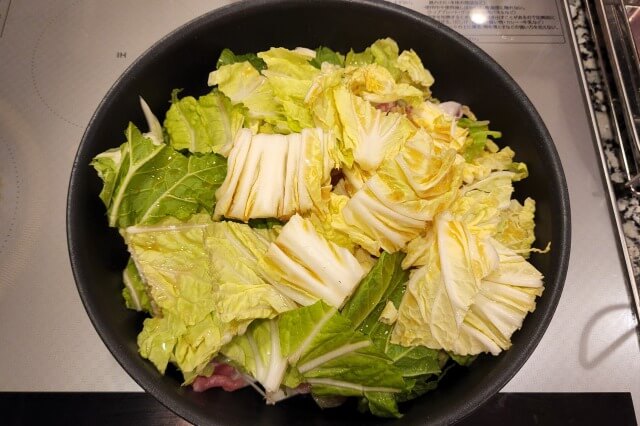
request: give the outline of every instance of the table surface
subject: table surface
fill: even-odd
[[[97,104],[120,73],[153,42],[185,22],[225,2],[207,0],[71,1],[23,2],[0,0],[0,163],[0,298],[0,391],[137,391],[141,390],[110,355],[92,327],[77,295],[67,256],[65,225],[66,190],[74,156],[84,128]],[[554,139],[566,172],[572,211],[572,253],[565,288],[553,321],[531,358],[505,388],[506,392],[631,392],[635,407],[640,407],[640,352],[616,237],[574,65],[572,51],[559,17],[562,8],[552,0],[544,0],[525,7],[541,8],[556,16],[557,28],[541,36],[462,31],[495,58],[523,88],[540,113]],[[425,13],[429,0],[397,1]],[[480,2],[488,4],[527,4],[517,0]]]

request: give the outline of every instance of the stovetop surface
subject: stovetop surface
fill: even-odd
[[[152,43],[190,19],[229,2],[196,0],[81,1],[59,0],[38,3],[0,0],[0,225],[0,391],[135,391],[140,389],[111,356],[90,323],[77,294],[68,259],[65,226],[66,192],[73,159],[86,124],[103,96],[121,72]],[[640,403],[640,353],[621,260],[606,193],[592,141],[567,34],[563,26],[562,5],[553,1],[397,0],[401,4],[432,15],[454,27],[481,46],[517,80],[541,114],[557,146],[566,173],[572,210],[572,255],[563,295],[550,327],[530,359],[504,390],[514,392],[592,392],[631,391],[637,408]]]

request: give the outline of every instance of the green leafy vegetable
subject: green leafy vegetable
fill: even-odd
[[[391,73],[383,66],[376,64],[369,64],[349,71],[345,82],[349,90],[354,94],[361,97],[366,100],[375,104],[387,104],[391,107],[395,103],[396,109],[405,104],[417,104],[423,101],[425,96],[423,90],[403,82],[397,83]]]
[[[288,368],[288,361],[282,353],[280,337],[279,320],[269,320],[267,321],[256,321],[251,324],[246,333],[235,338],[221,350],[222,354],[255,379],[264,389],[267,402],[272,404],[286,397],[285,391],[280,387],[285,386],[292,388],[299,384],[301,380],[293,375],[286,376]]]
[[[413,124],[425,130],[435,142],[444,144],[460,153],[463,152],[469,140],[468,135],[470,130],[459,126],[457,118],[451,115],[440,107],[437,103],[428,100],[416,105],[414,104],[408,114]]]
[[[268,79],[249,63],[245,61],[222,66],[210,73],[208,81],[209,86],[217,86],[218,90],[228,97],[233,105],[242,104],[246,109],[247,125],[254,125],[258,130],[262,123],[269,124],[275,132],[284,133],[290,132],[282,105],[275,98],[274,90]]]
[[[451,350],[458,338],[460,327],[474,300],[480,289],[480,280],[497,267],[498,257],[494,248],[485,240],[478,240],[468,232],[464,223],[457,221],[449,214],[444,214],[436,218],[433,229],[434,237],[433,242],[427,249],[427,260],[424,267],[412,272],[408,286],[399,309],[399,315],[393,335],[392,342],[408,346],[419,344],[436,349]]]
[[[309,57],[303,53],[282,48],[272,48],[257,55],[267,63],[267,69],[262,73],[267,79],[272,87],[275,98],[282,105],[289,129],[294,132],[299,132],[304,128],[315,127],[311,112],[304,101],[314,78],[319,72],[314,66],[309,63]]]
[[[501,219],[496,232],[495,239],[508,248],[523,255],[526,259],[535,240],[535,235],[534,231],[535,225],[534,219],[536,203],[532,198],[527,198],[522,205],[516,200],[511,200],[508,208],[501,212]]]
[[[461,196],[457,198],[450,208],[451,213],[459,220],[463,221],[471,232],[481,238],[488,237],[494,237],[499,239],[498,234],[500,227],[500,234],[510,244],[514,243],[526,253],[534,239],[533,232],[533,218],[535,206],[530,203],[526,210],[520,210],[516,201],[510,199],[514,190],[512,182],[522,179],[527,173],[526,165],[512,162],[513,152],[507,147],[500,151],[493,153],[485,153],[468,163],[463,164],[463,180],[468,183],[460,188]]]
[[[396,42],[390,38],[383,39],[379,39],[370,46],[370,50],[375,62],[380,65],[385,66],[397,81],[400,75],[400,70],[397,63],[399,54],[399,48]]]
[[[389,252],[395,252],[402,248],[408,241],[419,235],[425,225],[424,221],[405,216],[388,207],[377,198],[367,186],[356,193],[346,204],[342,211],[344,223],[338,222],[333,223],[337,228],[350,235],[368,251],[375,256],[379,255],[380,248]]]
[[[404,392],[397,394],[395,398],[397,402],[405,402],[414,399],[423,395],[428,392],[436,389],[438,385],[439,379],[440,377],[444,376],[444,372],[438,376],[434,375],[428,375],[421,377],[416,378],[413,384],[410,389]],[[375,413],[372,409],[372,413],[375,414]]]
[[[424,68],[423,64],[420,58],[412,49],[408,51],[403,51],[399,56],[397,60],[397,67],[408,75],[410,81],[415,84],[423,87],[427,90],[434,82],[434,78],[428,70]]]
[[[449,216],[443,216],[437,219],[433,230],[435,237],[427,250],[425,266],[412,272],[408,286],[400,306],[398,320],[393,331],[392,342],[407,345],[421,344],[434,349],[442,348],[451,353],[464,356],[490,352],[494,355],[509,347],[511,334],[520,327],[524,316],[535,308],[535,297],[542,293],[542,275],[523,258],[494,240],[488,238],[480,239],[469,233],[464,224],[453,219]]]
[[[362,396],[367,392],[399,392],[404,389],[404,382],[399,372],[365,335],[353,330],[350,322],[335,309],[320,301],[312,305],[287,312],[273,320],[260,322],[251,326],[249,333],[238,337],[223,349],[223,354],[247,372],[255,372],[255,376],[265,389],[268,401],[274,401],[284,396],[281,386],[293,387],[302,382],[311,384],[313,394],[320,395]]]
[[[103,182],[103,186],[99,196],[107,208],[110,206],[118,180],[118,177],[122,163],[122,148],[113,148],[99,154],[92,160],[91,164],[94,168]]]
[[[477,121],[464,117],[458,120],[458,126],[469,130],[467,146],[464,152],[464,156],[467,161],[470,161],[479,156],[484,151],[488,138],[496,139],[501,137],[501,132],[493,131],[489,130],[489,121]]]
[[[477,357],[476,355],[469,355],[465,356],[457,355],[453,353],[448,354],[453,361],[459,365],[463,366],[467,366],[471,364]]]
[[[104,183],[101,197],[107,207],[109,226],[125,227],[136,224],[148,224],[153,223],[166,216],[172,216],[182,220],[188,219],[192,214],[202,211],[212,212],[214,203],[213,191],[221,184],[226,173],[226,161],[216,154],[185,156],[165,144],[155,145],[151,139],[145,138],[135,126],[130,123],[126,132],[127,141],[117,150],[110,150],[97,156],[92,162]]]
[[[162,316],[146,319],[138,340],[140,354],[151,361],[163,373],[169,362],[175,363],[185,375],[204,369],[218,350],[236,334],[244,330],[247,324],[240,322],[223,322],[218,314],[209,267],[209,258],[205,249],[206,228],[211,222],[207,215],[198,215],[184,223],[171,218],[153,226],[138,226],[126,228],[123,233],[133,258],[155,304]]]
[[[507,172],[511,173],[511,180],[515,182],[523,179],[528,176],[528,172],[526,164],[513,161],[515,154],[509,147],[505,147],[499,150],[497,146],[491,141],[487,139],[486,148],[481,154],[470,161],[464,163],[463,170],[463,180],[466,185],[472,185],[479,181],[486,179],[494,172]],[[503,209],[506,207],[506,203],[501,203]]]
[[[398,418],[402,417],[397,405],[396,395],[400,395],[400,393],[395,394],[388,392],[365,392],[365,398],[359,399],[358,410],[364,413],[369,412],[374,415],[379,417]]]
[[[152,311],[152,307],[150,299],[147,293],[147,289],[138,272],[134,262],[130,259],[123,273],[123,281],[125,285],[122,292],[126,307],[133,310],[151,313]]]
[[[144,134],[144,136],[150,138],[154,143],[154,144],[158,145],[164,142],[164,133],[163,128],[158,119],[153,113],[148,105],[141,96],[140,101],[141,107],[145,116],[149,129],[148,133]]]
[[[343,66],[345,61],[344,55],[334,51],[328,47],[320,46],[315,51],[316,55],[313,59],[308,62],[312,65],[320,70],[322,63],[326,62],[334,65]]]
[[[343,153],[346,159],[352,154],[355,163],[365,170],[373,171],[379,166],[383,159],[398,152],[402,145],[413,133],[414,129],[408,119],[401,115],[393,113],[385,114],[361,98],[352,94],[345,87],[339,86],[335,91],[335,104],[343,127],[342,140],[345,150],[353,154]]]
[[[433,77],[414,50],[401,50],[393,39],[384,37],[358,53],[352,49],[345,55],[323,46],[316,49],[272,47],[264,51],[238,55],[224,48],[208,81],[213,91],[201,97],[179,96],[175,89],[162,124],[144,100],[139,98],[148,129],[145,134],[129,123],[125,144],[97,155],[91,163],[103,182],[100,198],[106,206],[109,225],[119,228],[132,256],[123,273],[123,296],[126,307],[149,314],[138,337],[139,352],[163,374],[170,363],[183,374],[185,385],[221,373],[217,363],[230,363],[271,405],[309,389],[320,408],[336,407],[350,397],[358,398],[358,410],[382,417],[400,418],[398,404],[432,391],[450,368],[470,365],[480,353],[498,354],[511,346],[511,337],[543,291],[543,275],[524,259],[532,252],[546,252],[535,247],[535,201],[527,197],[522,204],[513,199],[514,183],[529,176],[526,164],[514,161],[514,150],[494,143],[502,134],[489,128],[489,121],[478,120],[468,107],[451,100],[443,103],[432,97]]]
[[[408,273],[399,266],[404,256],[400,253],[391,254],[383,252],[374,266],[363,279],[354,293],[345,305],[341,312],[343,316],[350,320],[355,328],[361,330],[366,334],[370,334],[370,328],[377,327],[377,320],[390,296],[398,287],[402,288],[408,279]]]
[[[381,247],[380,243],[364,232],[362,229],[347,222],[344,209],[350,199],[346,196],[332,193],[329,198],[328,204],[322,209],[314,211],[309,217],[318,233],[330,241],[355,252],[357,244],[364,250],[369,253],[378,256]]]
[[[218,313],[222,321],[228,322],[240,320],[251,320],[257,318],[272,318],[278,314],[297,307],[295,303],[275,289],[268,281],[267,274],[260,262],[266,253],[272,241],[276,239],[278,232],[276,228],[266,229],[254,229],[245,224],[230,222],[218,222],[207,226],[205,233],[205,245],[210,258],[209,266],[214,284],[213,291]]]
[[[454,151],[436,143],[424,131],[419,131],[405,144],[403,149],[391,160],[384,162],[380,168],[346,204],[342,210],[345,223],[379,244],[385,251],[392,252],[400,250],[411,240],[419,236],[426,226],[427,221],[431,221],[440,212],[446,209],[453,201],[457,195],[462,173],[461,165],[463,161]],[[368,250],[369,245],[363,247]],[[336,227],[342,226],[339,222]]]
[[[490,173],[486,178],[477,181],[472,184],[463,186],[460,192],[463,197],[468,197],[477,199],[482,198],[487,194],[496,201],[498,209],[503,210],[508,208],[510,204],[511,196],[514,190],[512,182],[518,177],[515,173],[507,171],[499,171]]]
[[[221,52],[219,59],[216,64],[216,68],[218,69],[225,65],[228,65],[240,62],[249,62],[256,70],[261,71],[266,68],[266,63],[254,53],[249,53],[238,55],[234,54],[230,49],[226,48]]]
[[[236,334],[243,332],[251,321],[257,318],[271,318],[282,312],[295,308],[295,304],[282,295],[266,282],[257,262],[264,254],[271,240],[275,238],[276,230],[253,230],[248,225],[229,222],[213,223],[208,215],[196,215],[187,223],[170,218],[152,226],[131,226],[122,231],[126,242],[154,303],[159,310],[159,316],[145,320],[144,328],[138,339],[141,355],[151,360],[162,373],[169,362],[175,363],[185,376],[193,378],[203,370],[220,348]]]
[[[347,54],[345,60],[345,66],[361,66],[373,63],[374,61],[374,57],[372,53],[370,48],[366,48],[363,52],[355,53],[352,48]]]
[[[390,342],[393,326],[379,321],[380,316],[389,302],[399,306],[403,295],[409,274],[401,266],[404,255],[400,253],[389,254],[384,252],[371,270],[361,283],[344,308],[342,314],[350,320],[355,328],[371,338],[374,344],[392,360],[395,367],[400,370],[407,384],[407,389],[402,393],[393,395],[377,392],[364,394],[369,403],[365,404],[373,414],[378,415],[382,414],[399,416],[396,404],[396,397],[402,396],[399,401],[410,399],[409,393],[416,387],[414,393],[418,396],[418,388],[422,387],[425,382],[434,380],[433,375],[438,375],[441,371],[439,351],[420,346],[404,347]]]
[[[333,243],[318,234],[310,221],[294,215],[282,229],[278,237],[270,246],[264,258],[263,266],[270,276],[271,282],[283,293],[301,305],[309,305],[315,303],[319,299],[334,307],[339,308],[354,289],[365,273],[358,261],[348,250]]]
[[[335,142],[332,136],[318,129],[305,129],[301,132],[287,135],[267,134],[252,135],[249,130],[244,129],[239,134],[229,155],[229,170],[224,181],[216,193],[217,202],[214,214],[215,218],[225,217],[247,221],[253,218],[276,218],[285,220],[296,212],[305,213],[322,202],[322,188],[330,183],[330,173],[334,163],[330,155],[331,148]]]
[[[178,90],[174,90],[172,94],[172,104],[168,111],[164,124],[169,137],[169,143],[177,150],[187,149],[192,152],[200,153],[213,152],[227,155],[236,134],[242,126],[244,119],[243,111],[240,105],[233,106],[226,96],[216,90],[198,99],[189,96],[178,99]]]

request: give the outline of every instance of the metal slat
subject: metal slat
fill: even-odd
[[[575,29],[569,21],[567,26],[572,44],[579,76],[585,97],[587,112],[593,125],[593,135],[597,151],[599,155],[603,174],[615,223],[621,250],[627,273],[626,280],[637,323],[637,333],[640,340],[640,293],[638,283],[636,279],[635,268],[631,260],[623,228],[623,224],[617,206],[617,201],[604,150],[602,136],[602,131],[599,127],[592,99],[589,94],[589,84],[586,79],[584,64],[580,55]],[[607,75],[610,71],[606,66],[605,56],[602,47],[601,33],[594,23],[594,15],[589,2],[584,2],[587,21],[595,48],[606,96],[605,106],[608,110],[614,138],[618,141],[627,179],[627,186],[634,176],[633,172],[638,170],[635,158],[628,159],[630,147],[625,147],[625,140],[623,136],[625,132],[624,121],[618,118],[622,114],[622,107],[615,93],[615,89],[607,79]],[[564,0],[566,16],[570,18],[569,2]],[[626,162],[629,161],[628,168]]]
[[[638,55],[629,24],[627,13],[628,5],[619,0],[599,0],[595,2],[597,15],[602,28],[602,35],[608,58],[611,64],[611,72],[616,88],[614,93],[609,86],[609,94],[612,98],[614,118],[622,117],[624,124],[624,132],[619,132],[622,161],[627,180],[625,184],[634,196],[640,196],[640,90],[640,72]],[[616,123],[619,129],[621,123]]]

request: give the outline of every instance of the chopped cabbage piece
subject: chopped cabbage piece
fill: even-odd
[[[320,299],[332,306],[339,308],[353,291],[366,272],[350,251],[329,241],[316,232],[312,222],[295,214],[286,224],[278,237],[270,246],[265,256],[263,265],[270,275],[273,285],[293,300],[302,305],[311,305]]]
[[[323,188],[330,184],[330,174],[334,164],[329,152],[334,142],[333,136],[318,129],[303,129],[301,133],[293,133],[288,135],[268,134],[253,135],[248,129],[243,129],[239,133],[229,154],[227,176],[216,193],[217,203],[214,212],[215,219],[223,217],[237,219],[247,222],[250,218],[271,218],[286,219],[295,213],[306,212],[323,202]]]
[[[405,346],[422,345],[435,349],[441,349],[463,356],[489,352],[495,355],[510,347],[511,334],[521,327],[524,316],[535,309],[535,298],[542,293],[542,274],[538,271],[521,256],[491,238],[478,239],[467,231],[463,222],[458,222],[444,215],[436,220],[434,241],[424,252],[424,266],[412,272],[409,283],[399,309],[398,317],[391,341]],[[453,224],[458,232],[450,232]],[[464,231],[466,240],[458,230]],[[447,240],[443,241],[441,236],[446,236]]]
[[[461,180],[461,165],[463,161],[455,151],[438,145],[424,131],[419,131],[391,161],[385,162],[382,166],[345,205],[342,211],[345,224],[377,242],[382,249],[389,252],[394,252],[403,248],[405,244],[419,235],[425,228],[427,221],[431,221],[438,213],[445,210],[455,199]],[[377,254],[377,250],[369,250],[373,254]],[[366,249],[371,248],[372,244],[367,244]]]

